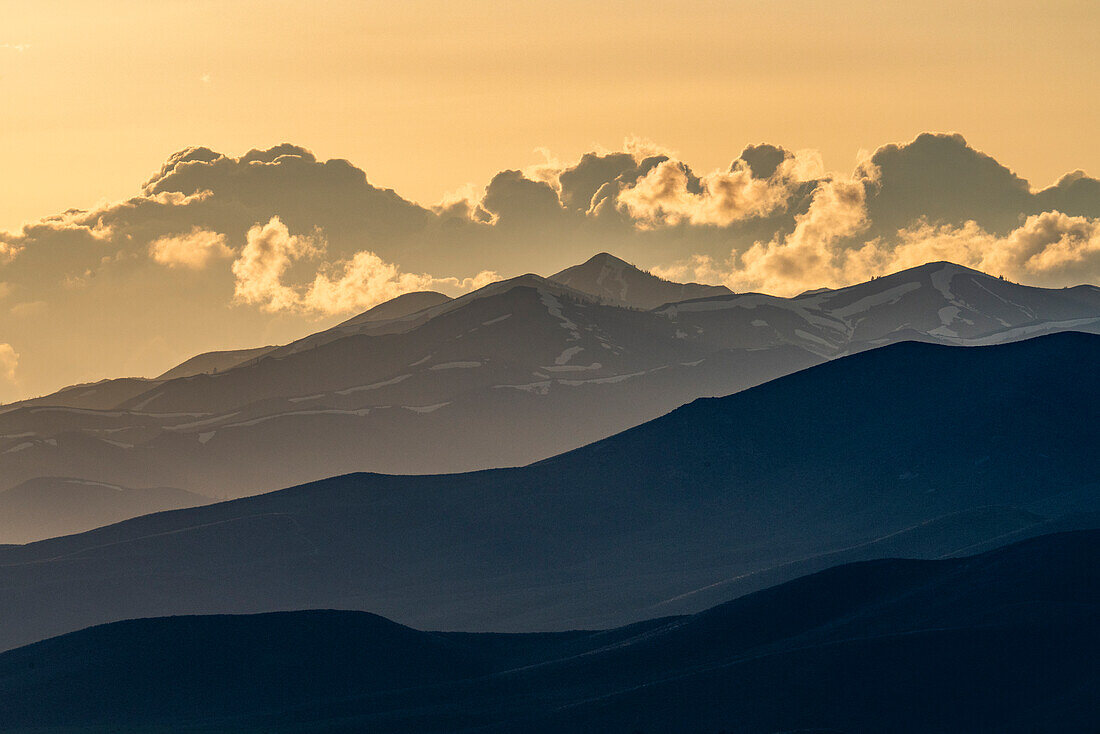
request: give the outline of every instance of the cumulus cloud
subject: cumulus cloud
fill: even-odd
[[[820,156],[809,152],[801,152],[797,155],[783,155],[779,149],[772,149],[780,154],[778,161],[758,163],[743,159],[736,160],[729,171],[716,171],[701,178],[699,190],[692,191],[690,172],[683,163],[671,159],[661,162],[631,186],[621,191],[618,196],[619,205],[641,226],[649,228],[680,225],[684,223],[725,227],[742,220],[763,217],[786,208],[800,184],[821,176]]]
[[[23,247],[13,242],[6,242],[0,239],[0,265],[11,261],[22,251]]]
[[[851,240],[868,221],[862,217],[859,192],[848,183],[819,190],[835,192],[817,199],[791,236],[781,241],[756,244],[743,254],[732,253],[725,261],[701,255],[654,270],[661,277],[724,284],[737,291],[757,290],[787,296],[815,287],[840,287],[935,261],[950,261],[990,274],[1037,285],[1052,287],[1100,281],[1100,219],[1068,215],[1055,211],[1032,215],[1005,236],[989,232],[972,220],[960,226],[931,224],[926,221],[897,233],[897,239]]]
[[[1047,207],[1040,206],[1031,192],[1028,182],[991,157],[969,146],[963,136],[956,133],[923,133],[908,143],[884,145],[874,152],[868,161],[880,171],[880,184],[868,198],[868,211],[878,233],[888,235],[911,226],[922,218],[935,223],[960,225],[973,219],[987,230],[1004,233],[1016,227],[1022,214],[1037,213],[1043,208],[1058,208],[1058,201],[1047,202]]]
[[[16,389],[18,384],[17,373],[19,362],[19,355],[9,343],[0,343],[0,402],[16,396]]]
[[[972,221],[960,227],[936,226],[925,223],[899,233],[900,243],[889,251],[886,267],[892,270],[915,266],[931,260],[951,260],[985,272],[1036,283],[1053,285],[1100,280],[1100,220],[1052,211],[1029,216],[1022,225],[1004,236],[989,233]]]
[[[19,361],[19,355],[9,343],[0,343],[0,379],[12,383],[16,382],[16,372]]]
[[[490,182],[481,203],[481,208],[491,215],[491,222],[506,228],[544,226],[548,223],[562,220],[566,213],[553,186],[545,180],[530,179],[519,170],[508,170],[497,174]]]
[[[293,235],[279,217],[274,217],[264,225],[256,225],[249,230],[246,245],[231,266],[236,282],[235,297],[238,303],[258,305],[268,312],[290,311],[322,315],[343,314],[368,308],[405,293],[443,288],[458,292],[480,287],[501,278],[493,271],[482,271],[472,277],[461,279],[453,277],[440,278],[424,273],[407,273],[370,251],[359,251],[349,259],[321,266],[308,286],[285,283],[286,274],[296,262],[316,258],[324,253],[325,242],[319,231],[309,236]]]
[[[758,242],[740,256],[744,281],[772,290],[791,287],[793,283],[805,282],[807,277],[817,277],[833,283],[842,275],[848,265],[844,262],[838,262],[839,244],[867,228],[868,222],[865,205],[866,195],[866,182],[859,180],[827,180],[817,187],[807,212],[797,217],[795,230],[789,236],[763,244]]]
[[[301,307],[324,314],[337,314],[363,310],[403,294],[417,291],[447,289],[461,291],[476,289],[501,279],[497,272],[483,271],[470,278],[438,278],[428,274],[402,273],[396,265],[384,261],[373,252],[364,251],[355,254],[353,258],[334,267],[331,273],[319,273],[300,301]]]
[[[284,275],[295,261],[318,256],[325,248],[324,240],[319,236],[291,235],[286,225],[277,217],[273,217],[265,224],[251,227],[247,234],[247,243],[231,267],[235,280],[234,298],[238,303],[258,305],[266,311],[274,312],[299,308],[300,296],[294,289],[282,283]]]
[[[195,270],[201,270],[215,260],[231,257],[233,253],[226,243],[226,235],[195,226],[188,234],[162,236],[152,241],[149,246],[149,254],[156,262],[169,267],[180,267]]]
[[[754,244],[744,252],[732,252],[725,267],[709,256],[698,254],[686,261],[653,270],[662,277],[675,278],[688,275],[702,282],[721,282],[736,291],[759,290],[786,296],[805,289],[805,282],[832,285],[847,281],[850,273],[864,254],[843,247],[850,239],[867,229],[866,198],[867,186],[874,179],[865,177],[853,179],[828,179],[818,183],[807,211],[797,216],[795,228],[789,235]]]

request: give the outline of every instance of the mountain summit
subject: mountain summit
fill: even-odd
[[[566,269],[552,275],[550,279],[602,299],[608,303],[649,310],[670,302],[732,294],[725,286],[706,285],[695,283],[679,283],[662,279],[606,252],[601,252],[583,263]]]

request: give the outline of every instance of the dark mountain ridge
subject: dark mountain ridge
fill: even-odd
[[[364,612],[312,611],[246,616],[182,617],[134,620],[88,629],[0,654],[0,719],[8,729],[79,732],[123,726],[133,732],[162,727],[190,731],[555,732],[775,732],[779,731],[1008,732],[1087,730],[1094,722],[1094,700],[1100,693],[1100,628],[1100,531],[1047,535],[973,557],[934,561],[883,560],[844,565],[748,595],[691,616],[660,619],[608,631],[520,635],[420,632]]]
[[[351,475],[231,502],[144,517],[83,534],[0,550],[0,617],[16,621],[0,630],[0,646],[9,647],[99,622],[164,614],[233,613],[326,607],[366,609],[418,627],[508,631],[610,626],[659,615],[694,612],[718,601],[841,562],[892,555],[938,557],[1060,528],[1089,527],[1096,521],[1100,472],[1092,453],[1100,428],[1099,336],[1067,333],[979,349],[906,342],[827,363],[726,398],[698,400],[661,418],[584,448],[524,468],[438,476]],[[68,597],[85,600],[79,607],[56,603]]]

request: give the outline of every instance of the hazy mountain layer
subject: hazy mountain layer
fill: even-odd
[[[837,356],[907,338],[954,344],[988,344],[1065,330],[1100,330],[1100,290],[1089,286],[1050,290],[1022,286],[945,263],[934,263],[848,288],[819,291],[788,300],[750,293],[684,301],[646,312],[599,302],[599,297],[531,275],[495,284],[455,300],[431,293],[406,295],[332,329],[273,350],[236,368],[165,381],[117,381],[77,387],[0,413],[0,490],[42,476],[65,476],[125,486],[170,486],[214,497],[236,496],[352,471],[431,473],[520,465],[589,443],[667,412],[698,397],[725,395]],[[618,263],[628,296],[654,284],[680,288]],[[573,269],[582,288],[598,281],[611,259],[603,255]],[[17,537],[44,537],[44,531],[28,526]]]
[[[211,498],[172,488],[129,488],[86,480],[60,477],[43,477],[30,480],[0,493],[0,538],[9,543],[26,543],[45,537],[56,537],[85,531],[131,518],[136,515],[208,504]]]
[[[439,476],[352,475],[227,503],[149,516],[75,536],[0,550],[0,645],[8,647],[97,623],[133,617],[336,607],[370,610],[407,624],[431,628],[508,631],[608,626],[661,615],[696,611],[721,600],[839,562],[892,555],[940,557],[1047,531],[1096,525],[1098,469],[1091,449],[1100,437],[1100,386],[1093,373],[1100,357],[1100,336],[1066,333],[994,347],[964,348],[905,342],[834,361],[726,398],[697,401],[657,420],[579,450],[525,468]]]

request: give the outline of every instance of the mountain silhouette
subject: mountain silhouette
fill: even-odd
[[[1062,333],[1004,345],[965,348],[906,342],[832,361],[725,398],[700,400],[624,433],[528,467],[440,476],[350,475],[220,504],[151,515],[81,534],[0,550],[0,647],[6,648],[98,623],[143,616],[257,612],[307,608],[359,608],[422,628],[512,631],[606,627],[656,616],[697,611],[722,600],[842,562],[896,555],[932,558],[962,553],[1054,530],[1096,526],[1096,463],[1090,458],[1100,420],[1100,390],[1092,372],[1100,357],[1100,335]]]
[[[884,560],[844,565],[751,594],[694,615],[659,619],[607,631],[515,635],[421,632],[364,612],[309,611],[243,616],[178,617],[125,621],[72,633],[0,655],[0,719],[7,729],[77,732],[119,727],[135,731],[183,727],[188,731],[351,732],[746,732],[808,731],[973,732],[1087,731],[1092,727],[1099,688],[1100,530],[1042,536],[977,556],[938,561]]]

